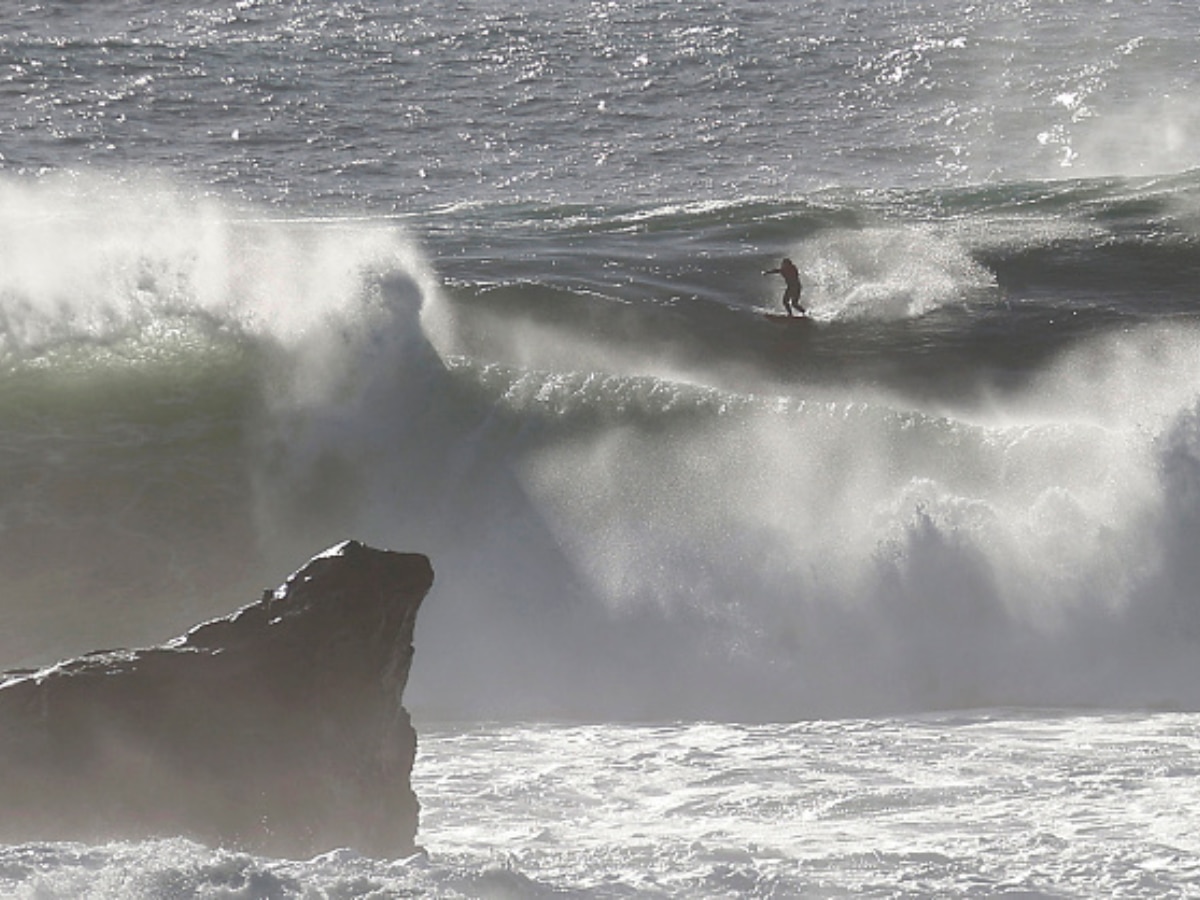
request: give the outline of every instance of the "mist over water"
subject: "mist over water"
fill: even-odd
[[[756,316],[767,288],[756,271],[739,276],[748,290],[731,306],[684,298],[633,267],[614,293],[584,264],[540,289],[446,289],[403,225],[389,220],[268,219],[161,185],[148,194],[111,180],[5,187],[5,391],[7,483],[4,514],[9,564],[6,655],[16,665],[104,644],[155,640],[252,596],[306,554],[346,536],[431,555],[438,571],[438,601],[423,614],[411,703],[433,715],[787,718],[982,706],[1194,706],[1197,575],[1194,562],[1200,328],[1186,321],[1104,323],[1083,305],[1031,368],[1026,344],[1046,339],[1036,327],[1000,322],[992,311],[1013,301],[952,226],[848,228],[796,221],[814,234],[798,245],[819,331],[788,334]],[[672,222],[655,260],[663,268],[686,265],[688,235],[731,214],[696,211]],[[54,246],[55,266],[31,265],[36,248]],[[738,278],[715,263],[714,278]]]
[[[157,641],[270,587],[307,556],[348,536],[433,557],[438,596],[423,612],[410,703],[432,715],[757,719],[1002,705],[1195,706],[1196,575],[1194,564],[1198,330],[1193,286],[1199,270],[1192,14],[1177,4],[999,4],[809,5],[795,15],[701,4],[585,4],[573,15],[479,4],[419,16],[365,4],[256,4],[170,10],[94,8],[63,21],[43,7],[22,8],[0,50],[7,89],[28,99],[0,131],[0,336],[2,661],[19,666],[103,646]],[[815,329],[797,332],[763,321],[781,286],[760,273],[788,254],[799,264]]]
[[[95,647],[162,640],[197,619],[245,602],[314,551],[287,544],[288,562],[275,558],[259,517],[253,486],[259,469],[269,465],[276,413],[329,403],[348,378],[356,332],[368,327],[380,277],[419,257],[411,242],[392,228],[264,219],[158,180],[134,185],[77,175],[30,184],[0,183],[0,355],[6,475],[3,488],[5,656],[9,665],[48,661]]]
[[[383,381],[362,394],[398,400],[415,384],[425,405],[361,408],[361,419],[305,431],[359,474],[368,503],[356,511],[372,537],[392,543],[416,540],[443,563],[442,605],[422,622],[422,638],[469,643],[470,653],[433,656],[413,680],[414,697],[512,714],[786,717],[969,706],[1190,705],[1196,621],[1187,547],[1193,528],[1186,501],[1194,477],[1196,329],[1154,328],[1085,342],[1016,392],[987,405],[948,410],[888,387],[781,391],[775,372],[764,373],[760,391],[748,391],[745,368],[738,372],[739,391],[647,375],[650,359],[621,373],[632,352],[626,343],[606,373],[515,369],[449,357],[416,374],[384,366]],[[424,319],[452,331],[454,311],[427,305]]]
[[[770,3],[556,0],[527,8],[485,0],[407,6],[368,0],[190,0],[184,3],[19,1],[0,12],[0,667],[41,666],[101,648],[153,646],[258,598],[314,554],[348,538],[431,557],[436,583],[421,609],[405,702],[421,737],[411,782],[423,805],[417,857],[370,861],[348,847],[308,860],[271,860],[186,839],[0,846],[0,894],[28,897],[299,896],[886,896],[999,894],[1157,897],[1188,892],[1200,871],[1193,824],[1200,680],[1200,127],[1197,6],[1179,0]],[[809,324],[768,321],[781,307],[780,258],[798,264]]]

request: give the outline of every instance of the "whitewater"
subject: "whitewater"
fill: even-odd
[[[168,9],[114,2],[17,3],[0,16],[0,669],[42,665],[92,649],[151,645],[246,603],[313,554],[345,538],[430,555],[438,581],[421,613],[407,695],[421,742],[414,776],[425,852],[407,860],[370,860],[348,848],[310,860],[272,860],[186,841],[0,846],[0,894],[17,897],[772,896],[1200,896],[1196,763],[1200,749],[1200,161],[1196,8],[1174,2],[826,3],[551,2],[531,11],[482,0],[450,6],[199,0]],[[782,281],[762,273],[787,255],[799,266],[812,326],[778,326]]]

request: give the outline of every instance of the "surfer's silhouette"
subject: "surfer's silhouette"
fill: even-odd
[[[802,285],[797,268],[789,258],[784,258],[778,268],[764,271],[763,275],[778,274],[784,278],[786,284],[782,300],[785,309],[789,317],[794,315],[793,308],[802,316],[806,316],[806,310],[800,305],[799,301],[802,289]]]

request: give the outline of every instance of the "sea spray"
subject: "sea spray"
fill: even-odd
[[[1166,626],[1192,580],[1172,521],[1187,522],[1186,495],[1161,474],[1194,399],[1194,332],[1164,325],[1094,334],[1068,316],[1061,331],[1032,331],[1013,344],[991,337],[1030,319],[994,317],[996,290],[950,231],[852,232],[818,218],[813,261],[849,254],[881,268],[882,306],[842,292],[843,314],[791,344],[750,309],[604,296],[593,269],[565,267],[562,282],[473,293],[442,287],[420,249],[391,220],[270,219],[175,191],[132,191],[112,180],[70,189],[50,182],[38,201],[64,224],[62,261],[50,281],[10,280],[4,302],[28,324],[10,345],[10,407],[24,425],[8,438],[30,462],[53,440],[52,467],[8,488],[7,524],[51,547],[72,535],[78,564],[55,575],[57,594],[73,597],[101,563],[113,571],[79,642],[151,640],[247,584],[259,567],[352,532],[378,545],[419,550],[440,561],[445,595],[421,625],[436,653],[414,679],[414,702],[439,710],[558,715],[785,717],[988,704],[1102,704],[1128,698],[1188,703],[1164,669],[1189,665]],[[45,593],[49,563],[13,546],[14,597]],[[72,237],[90,192],[111,198],[111,241]],[[912,277],[940,306],[922,313],[902,283],[907,251],[946,278]],[[91,418],[45,419],[46,401],[87,384]],[[27,611],[10,650],[20,660],[48,653]],[[85,380],[58,364],[49,388],[36,364],[67,350],[88,361]],[[731,210],[688,211],[716,235]],[[20,400],[19,383],[42,398],[40,419]],[[955,328],[978,321],[979,355]],[[622,292],[655,284],[653,274],[634,274]],[[76,434],[81,454],[63,450],[62,431]],[[936,372],[954,368],[954,393]],[[167,509],[193,511],[173,523]],[[21,511],[39,506],[40,525]]]
[[[295,344],[330,324],[354,319],[372,302],[372,278],[392,272],[421,269],[410,242],[389,224],[261,218],[211,196],[198,195],[159,179],[138,180],[88,176],[62,177],[30,184],[9,180],[0,182],[0,290],[4,347],[9,354],[43,352],[58,343],[76,340],[103,343],[169,320],[206,319],[225,329],[282,344]]]
[[[712,0],[532,5],[339,3],[7,4],[0,42],[0,642],[6,667],[104,648],[153,644],[276,584],[279,572],[353,531],[374,544],[429,552],[440,576],[419,628],[411,701],[420,735],[421,856],[377,865],[343,849],[304,862],[269,859],[177,841],[0,847],[0,894],[148,898],[183,894],[808,896],[1033,894],[1154,898],[1189,892],[1200,877],[1195,798],[1198,721],[1196,687],[1197,284],[1200,280],[1196,5],[1181,2],[799,3],[792,11]],[[815,329],[766,322],[782,286],[760,273],[786,255],[799,262]]]
[[[159,180],[79,175],[0,185],[0,355],[5,375],[0,394],[7,476],[0,497],[6,622],[2,654],[10,665],[41,663],[99,646],[149,644],[259,588],[261,570],[312,550],[303,529],[280,528],[271,518],[274,505],[264,494],[268,473],[280,465],[276,448],[296,433],[296,415],[354,392],[359,362],[378,338],[371,322],[388,314],[384,286],[417,308],[431,285],[428,267],[407,235],[392,222],[309,221],[252,215],[234,204]]]
[[[651,422],[643,408],[586,412],[546,427],[562,429],[563,441],[542,448],[523,469],[528,490],[591,591],[620,619],[640,620],[650,614],[690,622],[691,648],[681,636],[655,653],[664,679],[707,658],[708,670],[689,687],[700,695],[719,691],[742,676],[746,693],[736,702],[743,715],[799,715],[836,708],[875,709],[926,703],[954,706],[1007,701],[1026,691],[1054,703],[1054,659],[1038,684],[1017,685],[1029,670],[1006,662],[1062,628],[1069,643],[1074,618],[1105,614],[1123,580],[1122,568],[1139,566],[1137,532],[1120,537],[1147,503],[1144,478],[1125,477],[1126,493],[1112,490],[1120,466],[1137,465],[1139,451],[1126,435],[1099,435],[1093,429],[1027,428],[989,429],[867,405],[745,403],[737,398],[674,397]]]
[[[678,712],[755,717],[1005,703],[1102,704],[1148,685],[1140,650],[1122,647],[1121,630],[1142,615],[1135,600],[1152,561],[1145,528],[1163,502],[1147,422],[1047,421],[1044,408],[1022,421],[1017,403],[991,423],[897,407],[895,398],[810,401],[692,386],[643,375],[538,373],[411,355],[419,370],[383,369],[374,390],[395,401],[331,430],[311,429],[310,439],[326,434],[360,480],[358,511],[375,534],[416,541],[448,561],[448,597],[426,626],[435,644],[450,637],[438,629],[473,619],[481,631],[507,643],[448,671],[433,661],[425,699],[439,709],[455,694],[513,710],[579,714],[595,710],[652,717]],[[1092,652],[1099,639],[1111,650],[1095,672]],[[426,401],[415,414],[403,398],[416,390]],[[1163,378],[1153,365],[1136,377]]]
[[[958,306],[975,297],[994,295],[995,276],[972,256],[969,244],[962,243],[951,233],[940,234],[930,227],[877,225],[849,230],[830,230],[796,247],[792,252],[807,278],[803,302],[821,320],[842,318],[905,319],[926,314],[945,306]]]

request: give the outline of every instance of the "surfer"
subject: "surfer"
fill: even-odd
[[[778,274],[784,278],[786,286],[783,296],[783,304],[788,316],[793,316],[793,307],[802,316],[806,316],[806,310],[800,305],[799,301],[802,289],[802,285],[797,268],[789,258],[784,258],[778,268],[764,271],[763,275]]]

